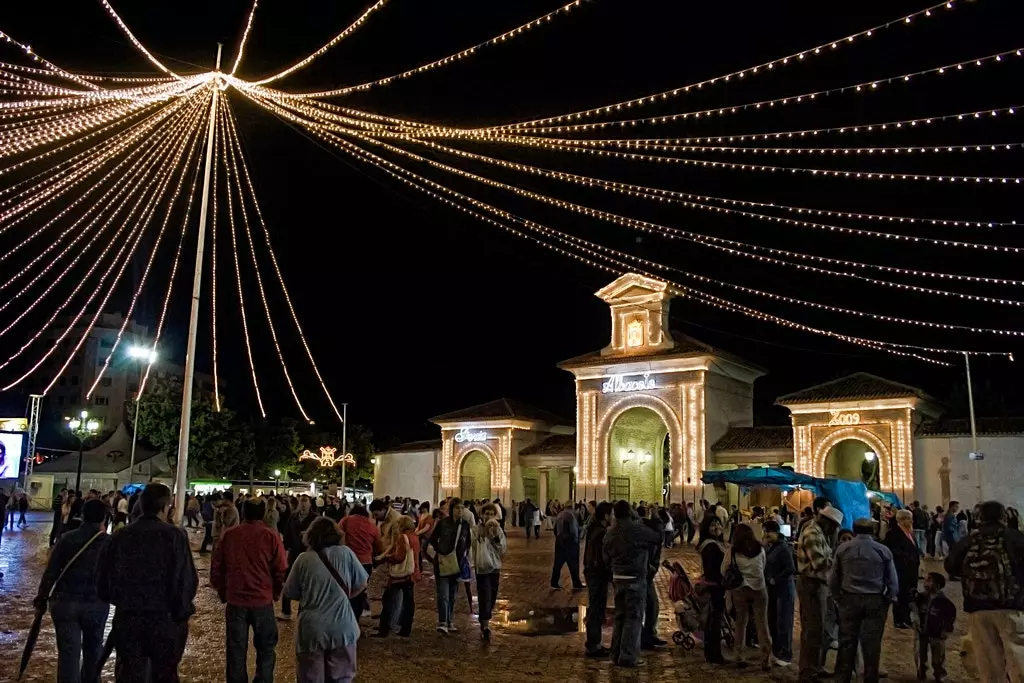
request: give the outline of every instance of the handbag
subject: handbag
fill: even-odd
[[[438,554],[438,576],[446,577],[447,576],[456,576],[461,575],[461,567],[460,560],[457,554],[458,545],[461,533],[461,522],[457,526],[457,530],[453,546],[452,552],[445,554]]]
[[[393,563],[388,566],[389,577],[393,579],[403,579],[413,575],[415,568],[415,562],[409,541],[405,534],[400,534],[400,538],[405,547],[405,554],[402,563]]]
[[[738,567],[735,555],[735,550],[730,550],[732,559],[730,564],[723,574],[722,583],[722,587],[728,590],[733,590],[738,588],[743,585],[744,578]]]

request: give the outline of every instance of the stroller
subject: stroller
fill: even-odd
[[[705,582],[700,580],[695,584],[691,582],[685,570],[679,562],[664,561],[662,566],[669,570],[672,577],[669,586],[669,596],[677,620],[678,630],[673,633],[672,638],[674,643],[681,646],[686,650],[693,650],[699,642],[703,642],[703,634],[710,611],[710,593]],[[722,616],[722,638],[726,645],[731,647],[735,640],[732,620],[725,612]]]

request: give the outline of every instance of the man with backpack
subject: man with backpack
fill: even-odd
[[[1006,526],[1004,505],[994,501],[981,503],[978,529],[955,544],[945,562],[945,568],[949,576],[961,576],[964,599],[964,610],[968,615],[968,629],[972,639],[979,679],[985,683],[1004,682],[1008,676],[1011,681],[1024,681],[1024,598],[1024,534]]]

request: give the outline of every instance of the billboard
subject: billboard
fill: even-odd
[[[24,444],[26,437],[25,432],[0,432],[0,479],[15,479],[19,476],[20,468],[22,461]]]

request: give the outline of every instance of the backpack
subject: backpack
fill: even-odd
[[[1020,591],[1010,555],[1006,547],[1005,533],[988,534],[976,533],[969,536],[968,547],[963,567],[962,583],[965,597],[977,602],[997,608],[1010,608],[1016,605]]]

